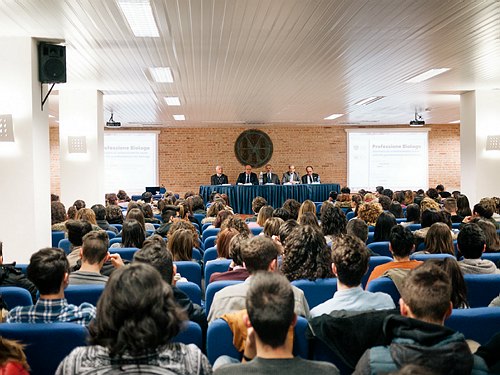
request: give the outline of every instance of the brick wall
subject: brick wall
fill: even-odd
[[[55,194],[60,195],[60,173],[59,150],[59,128],[50,126],[49,130],[50,146],[50,168],[51,178],[50,183],[51,193]]]
[[[230,183],[234,183],[238,175],[243,169],[234,154],[234,143],[241,132],[247,129],[242,127],[222,127],[218,128],[164,128],[159,135],[159,173],[160,183],[164,184],[168,189],[181,194],[189,190],[198,191],[199,185],[209,184],[210,177],[215,171],[215,165],[220,164],[224,167],[224,173],[228,175]],[[257,127],[269,135],[273,142],[274,150],[271,161],[274,171],[280,176],[293,163],[300,174],[304,174],[305,166],[311,164],[320,175],[323,182],[335,182],[345,185],[347,176],[347,140],[346,127],[302,126],[278,126],[274,125]],[[440,182],[450,189],[460,188],[460,136],[458,124],[446,124],[444,125],[432,125],[429,134],[429,186],[435,186]],[[58,139],[57,128],[51,128],[51,168],[52,172],[51,185],[52,191],[58,193],[59,187]]]

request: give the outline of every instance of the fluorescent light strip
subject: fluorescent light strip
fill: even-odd
[[[179,97],[166,97],[164,98],[167,104],[167,105],[172,106],[179,106],[181,105]]]
[[[426,80],[446,72],[450,70],[450,68],[438,68],[434,69],[431,69],[410,79],[405,82],[407,83],[418,83]]]
[[[173,77],[171,69],[168,67],[155,67],[153,68],[148,68],[150,73],[152,77],[156,82],[163,83],[172,83],[173,81]]]
[[[173,115],[174,120],[179,121],[183,121],[185,120],[185,116],[183,115]]]
[[[379,100],[385,97],[383,96],[373,96],[359,101],[354,104],[356,105],[367,105]]]
[[[333,114],[329,116],[324,118],[326,120],[332,120],[343,116],[345,114]]]
[[[153,13],[150,2],[149,0],[118,0],[118,4],[122,11],[132,31],[136,37],[159,37],[159,32]]]
[[[460,123],[460,120],[454,120],[456,121],[451,121],[448,123],[452,124],[456,124]]]

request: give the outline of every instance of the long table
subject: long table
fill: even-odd
[[[253,199],[258,196],[264,197],[270,205],[275,208],[280,207],[288,199],[295,199],[300,202],[307,200],[311,200],[315,202],[321,202],[328,199],[330,190],[340,192],[340,184],[299,184],[295,185],[251,185],[253,186],[237,185],[226,186],[218,185],[200,185],[199,193],[206,203],[209,201],[212,192],[223,193],[227,194],[229,198],[230,204],[236,213],[247,214],[252,214],[251,204]]]

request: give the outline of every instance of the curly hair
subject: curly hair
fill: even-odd
[[[320,231],[311,226],[305,225],[294,229],[286,240],[282,267],[282,271],[289,281],[304,279],[315,280],[319,278],[328,278],[333,277],[331,267],[332,259],[331,250],[327,247],[325,238]]]
[[[216,217],[219,212],[225,209],[225,206],[223,202],[221,201],[216,201],[208,208],[206,217]]]
[[[358,237],[347,235],[335,240],[332,246],[332,260],[335,265],[337,276],[340,282],[350,287],[354,287],[360,285],[363,276],[367,271],[370,256],[370,252],[364,243]]]
[[[420,208],[422,213],[424,211],[427,209],[432,209],[438,211],[440,211],[440,207],[438,203],[432,199],[428,197],[424,197],[420,203]]]
[[[374,226],[378,218],[383,211],[382,207],[379,203],[372,202],[368,203],[361,204],[358,210],[358,217],[366,222],[370,226]]]
[[[218,212],[215,221],[213,222],[213,226],[216,228],[220,228],[223,222],[231,216],[235,215],[230,211],[228,210],[223,210]]]
[[[290,218],[297,220],[299,211],[301,205],[297,200],[293,199],[288,199],[283,203],[282,208],[287,210],[290,214]]]
[[[321,207],[320,212],[321,221],[321,225],[322,231],[324,236],[330,235],[335,236],[339,236],[346,233],[346,229],[347,221],[346,216],[342,209],[327,201],[325,201]]]
[[[250,234],[250,230],[248,226],[242,218],[235,216],[231,216],[221,224],[221,231],[228,228],[232,228],[236,229],[239,233],[246,234],[248,237]]]
[[[66,211],[64,204],[58,201],[53,201],[55,202],[51,202],[51,224],[54,224],[63,222],[67,220],[67,216]]]
[[[187,317],[177,304],[171,287],[163,281],[160,274],[153,266],[138,262],[118,269],[113,272],[98,302],[96,314],[98,318],[92,321],[89,328],[91,344],[106,347],[109,351],[109,356],[119,362],[126,353],[132,357],[142,355],[166,344],[180,332],[181,325]],[[130,362],[129,357],[125,361]]]

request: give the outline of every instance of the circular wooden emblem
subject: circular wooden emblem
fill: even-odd
[[[247,130],[240,134],[236,141],[234,146],[235,154],[240,163],[244,165],[250,164],[253,167],[260,167],[266,164],[271,159],[273,152],[273,143],[269,136],[260,130],[252,129],[251,130]]]

